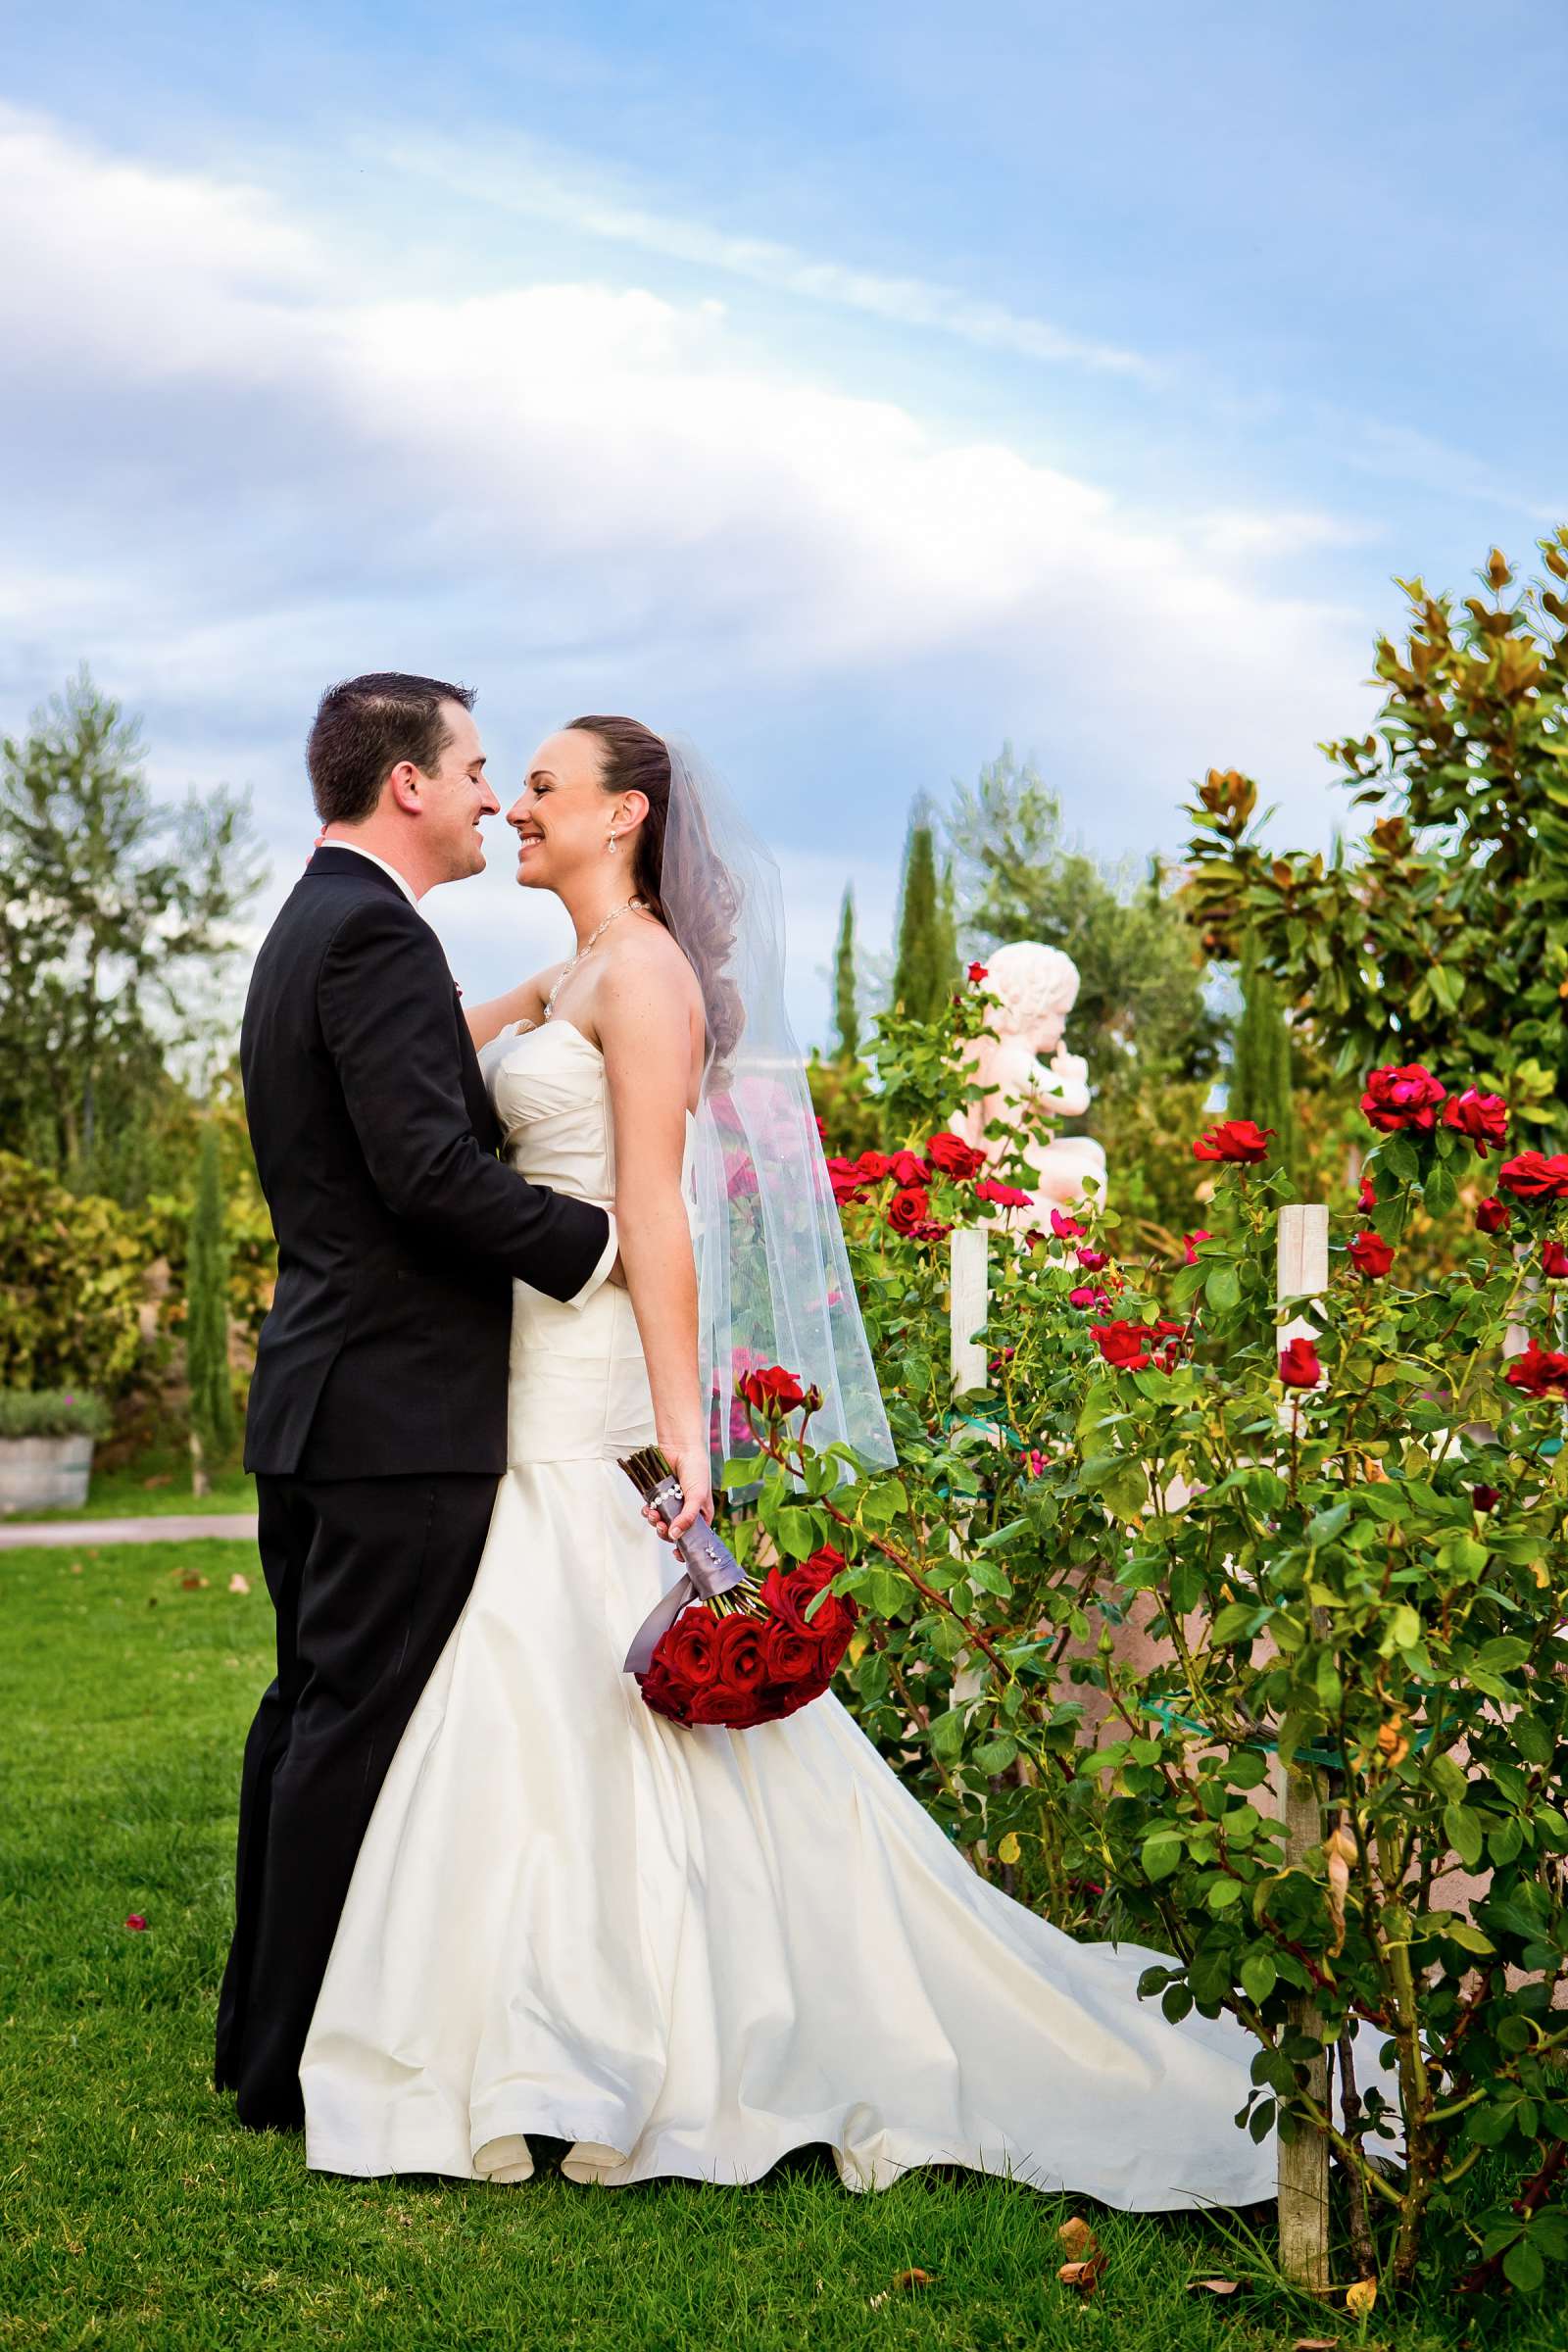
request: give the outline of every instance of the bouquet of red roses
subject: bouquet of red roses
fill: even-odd
[[[745,1728],[786,1717],[825,1691],[845,1654],[858,1614],[854,1600],[827,1590],[846,1563],[841,1553],[828,1545],[790,1569],[770,1568],[760,1588],[748,1583],[715,1599],[691,1601],[661,1637],[647,1672],[637,1678],[645,1704],[673,1722]]]

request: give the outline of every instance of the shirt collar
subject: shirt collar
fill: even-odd
[[[392,878],[411,905],[417,910],[417,896],[404,875],[383,858],[359,843],[339,838],[318,845],[324,848],[348,850],[367,859]]]

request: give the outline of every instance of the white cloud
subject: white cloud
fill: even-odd
[[[738,234],[665,213],[587,178],[572,161],[510,146],[506,158],[482,158],[426,141],[400,146],[400,169],[419,172],[446,190],[616,245],[706,269],[798,298],[859,312],[890,323],[935,330],[987,349],[1004,351],[1036,361],[1153,379],[1161,370],[1137,352],[1073,334],[1049,322],[922,278],[889,275],[807,255],[782,242]]]
[[[403,664],[466,676],[532,727],[586,692],[637,702],[660,724],[743,712],[751,741],[786,734],[804,698],[855,718],[857,792],[846,808],[833,738],[788,797],[784,849],[822,855],[824,905],[866,850],[865,809],[880,791],[891,841],[901,839],[910,776],[864,758],[886,710],[885,741],[907,747],[935,711],[970,766],[1009,734],[1066,761],[1126,843],[1171,832],[1180,784],[1213,760],[1304,776],[1313,741],[1354,723],[1366,630],[1359,615],[1266,587],[1268,556],[1335,540],[1332,518],[1240,513],[1184,523],[1126,512],[1105,489],[992,440],[939,434],[906,409],[757,354],[706,293],[678,304],[637,287],[543,283],[412,300],[329,220],[304,219],[274,192],[107,157],[45,122],[0,111],[0,187],[21,230],[0,244],[0,298],[25,323],[0,386],[0,443],[13,455],[0,606],[13,631],[7,685],[31,698],[86,654],[152,720],[163,778],[179,782],[225,743],[228,773],[257,779],[279,845],[306,843],[297,749],[318,686],[354,667]],[[465,915],[498,985],[514,917],[485,884]]]

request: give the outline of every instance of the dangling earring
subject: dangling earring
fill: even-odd
[[[609,835],[607,841],[607,853],[614,856],[617,852],[617,836],[612,830]]]

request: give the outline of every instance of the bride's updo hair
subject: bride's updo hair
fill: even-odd
[[[646,797],[649,812],[635,835],[631,879],[634,892],[669,930],[692,964],[703,994],[710,1051],[716,1063],[726,1063],[739,1040],[742,1024],[741,1001],[728,971],[738,909],[735,883],[712,850],[697,804],[688,810],[700,870],[684,877],[688,884],[673,919],[664,895],[665,839],[669,818],[672,774],[670,753],[664,740],[639,721],[623,715],[589,714],[572,719],[565,730],[593,735],[601,747],[601,786],[608,796],[635,790]]]

